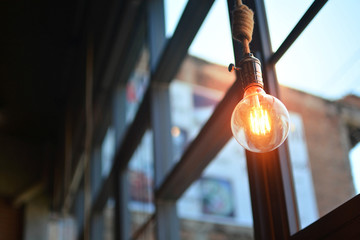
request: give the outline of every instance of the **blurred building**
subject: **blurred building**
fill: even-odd
[[[349,96],[341,100],[333,102],[281,85],[281,98],[290,111],[292,125],[288,141],[293,173],[295,180],[295,187],[300,214],[300,223],[305,227],[355,195],[354,184],[350,169],[349,152],[358,140],[354,142],[355,137],[352,122],[348,119],[356,119],[351,115],[359,111],[360,98],[353,96]],[[212,240],[212,235],[218,235],[225,239],[252,239],[252,214],[246,210],[251,209],[246,166],[245,153],[233,139],[205,170],[200,179],[187,191],[178,204],[178,213],[182,220],[182,236],[186,239],[196,239],[203,235]],[[210,63],[189,55],[185,60],[171,87],[172,112],[174,128],[173,141],[175,153],[174,162],[178,158],[197,133],[198,129],[204,124],[233,81],[226,67]],[[151,156],[151,136],[148,135],[141,150],[143,153],[133,160],[139,164],[143,163],[143,167],[130,171],[132,204],[139,205],[133,208],[135,216],[145,208],[152,209],[148,213],[153,212],[151,189],[153,185],[153,176],[147,164],[153,164]],[[217,189],[212,192],[205,189]],[[144,191],[144,184],[148,190]]]

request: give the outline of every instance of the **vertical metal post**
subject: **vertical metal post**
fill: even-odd
[[[288,225],[287,224],[289,234],[291,235],[299,231],[299,225],[300,227],[296,198],[291,165],[287,141],[276,150],[276,157],[278,164],[280,177],[279,181],[279,185],[281,185],[283,193],[280,198],[284,201],[284,205],[286,217]],[[261,48],[264,67],[264,84],[267,85],[267,92],[275,96],[280,97],[279,88],[275,70],[275,65],[268,62],[273,54],[270,38],[269,30],[267,22],[264,0],[256,0],[252,1],[255,6],[256,15],[255,18],[255,25],[258,28],[255,33],[258,33],[257,40],[261,44]]]
[[[156,189],[160,185],[171,167],[172,157],[173,159],[172,149],[173,147],[171,133],[171,117],[169,95],[169,83],[152,83],[151,90],[151,114],[154,143],[154,153],[155,187]],[[148,28],[151,74],[155,70],[165,45],[165,39],[164,5],[163,0],[152,0],[148,2]],[[160,201],[157,198],[156,203],[156,232],[158,240],[179,240],[179,222],[176,210],[176,202]]]
[[[170,169],[172,160],[172,138],[170,132],[171,128],[170,107],[168,87],[152,85],[152,122],[154,141],[154,150],[155,160],[154,164],[155,168],[155,186],[156,188],[160,186],[164,178]],[[156,205],[156,214],[157,240],[179,240],[179,222],[176,210],[176,202],[162,201],[157,198]]]
[[[91,232],[90,239],[93,240],[104,239],[104,215],[101,213],[96,213],[92,216],[91,223],[91,227],[90,234]]]
[[[101,156],[101,150],[99,146],[97,146],[93,151],[92,157],[91,160],[91,184],[92,188],[91,189],[91,193],[92,201],[96,200],[94,198],[99,190],[99,188],[101,184],[102,178],[101,173],[102,175]]]
[[[114,217],[114,232],[115,240],[128,240],[130,237],[129,228],[130,230],[129,222],[130,224],[130,219],[127,204],[128,204],[129,194],[128,188],[127,171],[123,170],[120,172],[116,172],[113,185],[114,185],[115,212]],[[115,130],[115,147],[118,147],[124,134],[124,131],[126,127],[126,86],[118,86],[115,92],[113,102],[113,126]]]
[[[254,235],[256,240],[266,239],[275,240],[281,240],[290,239],[290,236],[299,229],[298,217],[291,170],[288,152],[285,145],[269,153],[261,154],[246,152],[250,188],[254,225]],[[253,40],[250,46],[252,51],[263,62],[263,73],[265,89],[269,93],[276,96],[278,95],[278,86],[274,66],[264,63],[271,56],[272,52],[263,0],[248,1],[244,0],[243,3],[250,7],[255,13],[255,22]],[[235,59],[239,61],[242,54],[237,43],[234,43]],[[229,11],[231,14],[234,4],[234,0],[228,0]]]

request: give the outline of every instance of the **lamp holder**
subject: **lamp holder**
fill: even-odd
[[[235,65],[231,63],[228,68],[229,72],[231,72],[235,70],[239,71],[243,89],[246,91],[246,89],[252,86],[258,86],[262,88],[264,87],[263,81],[260,60],[255,57],[254,57],[252,53],[247,53],[241,60],[238,67],[235,67]]]

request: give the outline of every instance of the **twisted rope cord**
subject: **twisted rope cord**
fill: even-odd
[[[250,9],[245,5],[243,5],[241,0],[237,0],[235,6],[235,8],[232,13],[232,19],[233,21],[232,26],[232,30],[233,38],[238,41],[242,43],[243,47],[243,53],[244,55],[250,53],[250,49],[249,44],[251,42],[252,38],[254,23],[253,17],[254,15],[253,11]]]

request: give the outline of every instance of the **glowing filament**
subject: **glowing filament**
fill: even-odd
[[[254,134],[259,135],[264,135],[270,132],[271,130],[270,121],[267,111],[265,110],[261,107],[256,107],[255,109],[254,107],[250,113],[250,116],[251,130]]]

